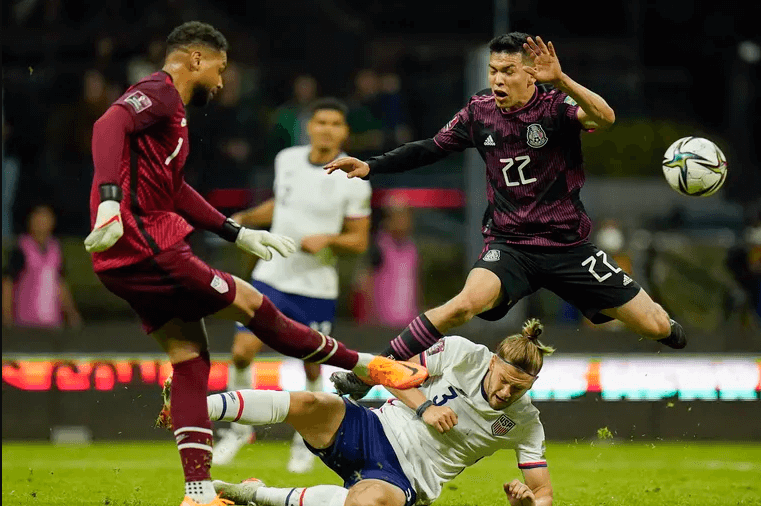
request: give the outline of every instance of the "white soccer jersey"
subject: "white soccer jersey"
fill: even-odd
[[[460,336],[446,336],[423,354],[430,377],[420,388],[434,404],[449,406],[458,416],[458,424],[447,433],[441,434],[418,418],[414,411],[398,400],[393,400],[374,411],[380,419],[385,433],[394,449],[402,467],[417,493],[418,503],[429,504],[440,495],[443,484],[453,479],[465,468],[501,449],[515,449],[519,466],[523,469],[546,466],[544,454],[544,431],[538,416],[539,412],[526,395],[504,410],[498,411],[491,408],[482,391],[482,381],[487,372],[492,353],[485,346],[476,344]]]
[[[309,161],[310,146],[297,146],[282,150],[275,158],[275,179],[274,183],[275,203],[271,232],[291,237],[299,244],[303,237],[318,234],[337,234],[341,232],[345,218],[363,218],[370,215],[371,186],[369,182],[357,178],[349,179],[343,174],[327,175],[321,165],[313,165]],[[283,258],[275,253],[271,261],[259,261],[251,277],[269,285],[280,291],[314,298],[333,299],[338,297],[338,279],[335,256],[327,249],[315,255],[298,250],[288,258]]]

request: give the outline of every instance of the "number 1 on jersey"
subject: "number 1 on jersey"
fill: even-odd
[[[502,170],[505,180],[506,186],[511,187],[534,182],[538,179],[534,178],[526,179],[523,172],[523,168],[530,162],[530,156],[526,155],[522,155],[512,158],[500,159],[500,162],[506,164]],[[509,169],[512,168],[515,162],[521,162],[517,169],[520,181],[521,182],[515,182],[509,180],[508,173]]]

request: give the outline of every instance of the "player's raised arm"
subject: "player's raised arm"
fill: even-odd
[[[535,42],[530,36],[524,46],[533,62],[533,67],[525,67],[523,68],[539,82],[549,82],[556,88],[565,93],[575,101],[579,106],[577,117],[580,123],[587,129],[602,129],[610,127],[615,121],[615,114],[613,110],[602,97],[576,82],[563,72],[552,42],[545,44],[541,37],[537,37]]]

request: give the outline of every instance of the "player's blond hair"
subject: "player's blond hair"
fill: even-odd
[[[531,375],[536,376],[542,368],[543,362],[543,357],[552,354],[555,350],[553,347],[545,345],[539,341],[539,337],[543,331],[543,326],[540,320],[534,318],[526,321],[523,326],[522,333],[509,336],[499,343],[496,349],[496,354],[505,361]]]

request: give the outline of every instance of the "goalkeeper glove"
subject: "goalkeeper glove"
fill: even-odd
[[[100,187],[101,201],[98,207],[95,225],[92,231],[86,238],[84,242],[86,250],[91,253],[105,251],[114,245],[122,236],[124,231],[122,220],[120,213],[121,189],[115,185],[103,185]]]
[[[294,240],[289,237],[264,231],[244,228],[229,218],[225,222],[220,235],[222,238],[235,243],[239,248],[246,252],[257,256],[266,261],[271,260],[273,255],[272,248],[276,251],[284,258],[289,256],[296,251],[296,244]]]

